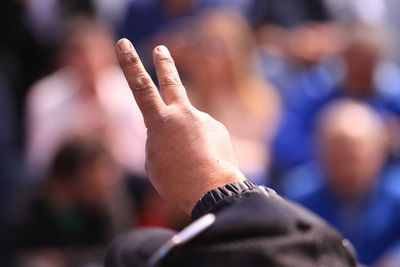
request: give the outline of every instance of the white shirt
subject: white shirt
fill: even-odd
[[[66,139],[73,136],[93,136],[102,140],[106,145],[119,163],[127,170],[135,174],[144,175],[144,168],[146,131],[140,111],[121,71],[117,66],[112,66],[101,73],[96,81],[95,96],[90,99],[83,99],[79,91],[79,76],[71,69],[63,68],[37,82],[31,89],[27,101],[27,160],[32,172],[37,175],[42,175],[48,167],[59,145]]]

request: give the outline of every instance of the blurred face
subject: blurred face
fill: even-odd
[[[287,53],[296,61],[307,64],[313,64],[322,58],[321,57],[334,54],[342,49],[343,42],[342,37],[342,33],[340,27],[334,23],[319,23],[316,22],[312,23],[308,23],[287,31],[286,38]]]
[[[102,156],[96,160],[91,164],[82,167],[77,177],[75,186],[77,194],[77,198],[80,203],[90,206],[96,206],[102,203],[110,197],[114,195],[118,189],[118,186],[121,182],[121,175],[118,168],[109,158]]]
[[[203,85],[204,89],[208,90],[223,89],[231,89],[238,80],[249,71],[249,65],[251,53],[253,48],[253,36],[246,23],[242,21],[240,17],[233,16],[232,14],[222,12],[216,13],[211,12],[205,15],[196,25],[195,32],[197,36],[190,32],[187,37],[194,43],[189,53],[192,57],[190,70],[192,74],[190,74],[195,82]]]
[[[71,42],[66,51],[64,57],[67,65],[75,69],[78,74],[85,80],[94,80],[99,73],[111,64],[115,63],[115,58],[112,38],[104,34],[90,34],[78,36]]]
[[[303,63],[312,63],[318,60],[322,53],[322,40],[320,32],[322,28],[317,26],[319,24],[310,24],[308,25],[303,25],[292,30],[288,34],[288,51],[291,56],[296,60],[298,60]]]
[[[232,81],[231,70],[228,47],[225,40],[216,29],[204,30],[213,26],[208,23],[204,22],[196,28],[195,42],[192,40],[193,44],[187,49],[185,56],[188,60],[188,68],[187,73],[192,83],[201,87],[207,90],[212,90],[219,87],[221,84],[225,84],[230,81]],[[193,38],[193,33],[188,33],[187,38]]]
[[[329,183],[332,187],[339,195],[350,196],[356,196],[364,193],[368,191],[372,185],[381,167],[383,158],[382,146],[378,138],[370,134],[348,134],[344,132],[330,133],[324,135],[322,147],[322,163]]]
[[[346,51],[345,56],[345,61],[347,66],[346,89],[350,95],[361,97],[369,95],[373,89],[373,78],[375,69],[379,56],[378,52],[372,47],[367,45],[361,44],[356,44],[351,47]]]

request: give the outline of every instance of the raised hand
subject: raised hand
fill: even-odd
[[[173,60],[166,46],[159,46],[154,49],[153,56],[160,88],[160,94],[144,67],[131,43],[126,39],[121,39],[117,44],[117,53],[120,64],[138,105],[142,113],[147,130],[146,157],[146,172],[152,183],[162,197],[174,203],[190,214],[194,206],[201,196],[210,190],[226,184],[246,180],[239,169],[238,162],[232,147],[228,131],[223,125],[205,113],[201,112],[193,107],[187,97],[185,89],[182,84]]]

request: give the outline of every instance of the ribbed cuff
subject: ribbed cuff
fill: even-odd
[[[204,195],[202,197],[197,203],[192,211],[191,216],[192,219],[195,220],[205,214],[209,212],[221,201],[228,198],[242,194],[243,192],[257,188],[257,185],[248,181],[242,181],[240,182],[231,183],[221,187],[219,187],[208,192]]]

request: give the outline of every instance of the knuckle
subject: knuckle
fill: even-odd
[[[154,132],[159,131],[161,130],[159,129],[166,127],[164,126],[168,125],[171,119],[171,117],[166,114],[165,114],[164,110],[161,110],[155,114],[154,115],[153,119],[155,123],[151,126],[154,126],[149,130],[153,130]]]
[[[141,74],[133,78],[133,80],[131,81],[133,85],[133,89],[136,91],[140,92],[141,91],[146,91],[152,88],[152,82],[149,76],[145,74]]]
[[[131,51],[127,51],[129,52],[125,52],[120,59],[120,64],[122,68],[125,68],[133,65],[137,65],[140,61],[140,60],[137,54],[136,54]]]
[[[209,114],[205,112],[199,111],[200,112],[196,112],[196,113],[200,120],[206,122],[212,120],[212,118]]]
[[[167,113],[165,109],[166,108],[158,108],[156,111],[151,114],[151,117],[147,118],[151,121],[147,127],[147,134],[148,138],[151,136],[157,135],[157,133],[162,132],[162,128],[166,125],[170,118],[169,117],[166,113]],[[149,144],[149,151],[150,151],[152,147],[150,146],[153,144]]]
[[[180,81],[178,77],[177,76],[170,73],[161,79],[161,81],[160,81],[162,86],[175,86],[180,85]]]

